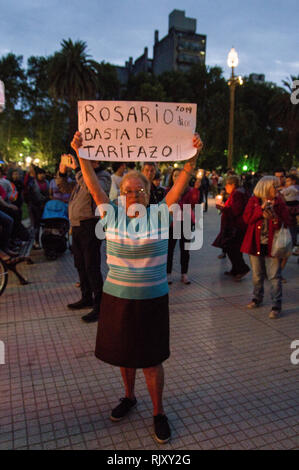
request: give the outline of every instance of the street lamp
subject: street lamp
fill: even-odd
[[[228,84],[230,88],[230,103],[229,126],[228,149],[227,164],[228,168],[232,168],[233,160],[233,148],[234,126],[234,118],[235,96],[235,89],[237,84],[242,85],[243,81],[241,76],[236,77],[234,73],[234,68],[238,66],[239,61],[237,52],[233,47],[228,55],[227,64],[232,69],[230,80],[229,78]]]

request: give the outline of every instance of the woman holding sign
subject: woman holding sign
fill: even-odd
[[[193,137],[193,145],[197,150],[195,156],[188,160],[172,188],[158,207],[161,215],[160,222],[155,231],[156,237],[152,237],[152,225],[148,224],[140,235],[130,236],[128,227],[136,228],[140,222],[142,211],[147,216],[152,208],[148,207],[150,189],[149,181],[140,173],[135,171],[127,173],[121,183],[120,191],[123,198],[123,205],[118,206],[109,200],[96,177],[90,161],[79,158],[79,149],[82,145],[82,135],[76,131],[71,145],[78,155],[84,179],[94,200],[103,216],[102,222],[105,227],[107,244],[107,262],[109,270],[104,286],[100,312],[95,353],[96,357],[110,364],[120,367],[125,389],[125,397],[120,400],[120,404],[112,410],[111,420],[120,421],[137,403],[134,391],[136,369],[142,367],[153,405],[155,436],[156,442],[165,443],[170,439],[171,432],[164,412],[162,400],[164,377],[162,362],[169,357],[169,322],[168,287],[166,270],[168,239],[160,235],[169,229],[169,207],[179,200],[195,169],[197,157],[202,147],[202,143],[198,134]],[[125,226],[119,223],[122,208],[125,212]],[[168,224],[163,224],[167,218]]]

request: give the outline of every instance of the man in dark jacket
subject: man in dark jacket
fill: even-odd
[[[66,193],[71,193],[68,209],[70,222],[72,229],[72,248],[75,266],[78,271],[82,296],[79,301],[68,305],[68,308],[76,310],[88,307],[93,307],[92,311],[81,318],[86,322],[98,321],[100,304],[102,294],[103,282],[101,271],[101,241],[96,236],[95,231],[95,227],[98,220],[95,215],[95,205],[87,187],[84,182],[81,171],[74,158],[70,155],[72,163],[68,166],[75,170],[76,176],[76,182],[68,182],[67,177],[67,168],[65,156],[63,155],[60,162],[59,171],[55,179],[59,191]],[[111,183],[111,175],[101,167],[100,162],[93,161],[92,163],[102,188],[109,195]]]

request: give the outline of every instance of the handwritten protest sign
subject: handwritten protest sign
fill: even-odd
[[[195,153],[192,141],[196,125],[196,104],[151,102],[101,101],[78,101],[79,130],[83,137],[83,145],[79,152],[80,157],[93,160],[110,161],[167,161],[186,160],[192,157]]]

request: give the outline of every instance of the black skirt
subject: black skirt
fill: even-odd
[[[116,297],[103,293],[101,304],[97,335],[95,355],[99,359],[107,363],[121,367],[136,368],[143,368],[152,367],[160,364],[169,357],[170,353],[169,348],[169,316],[168,295],[152,299],[138,300],[124,299]]]

